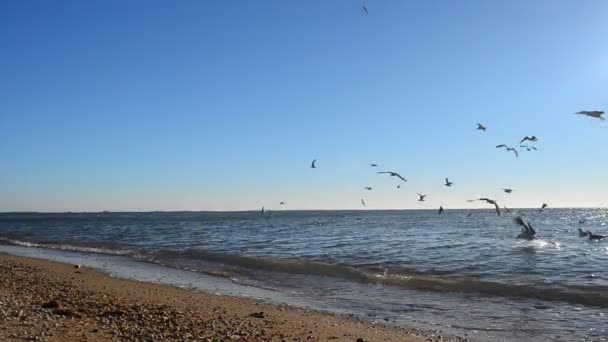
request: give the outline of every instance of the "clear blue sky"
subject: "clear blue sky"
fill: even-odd
[[[571,114],[577,110],[608,109],[608,1],[365,1],[370,15],[364,15],[361,1],[16,1],[0,2],[0,211],[23,210],[57,211],[106,210],[224,210],[278,208],[278,201],[286,201],[291,209],[359,208],[362,196],[371,208],[404,208],[469,207],[468,198],[490,195],[511,206],[538,206],[544,200],[552,206],[605,206],[608,202],[608,124]],[[516,144],[524,135],[537,135],[540,152],[522,153],[519,159],[494,148],[497,143]],[[395,178],[374,174],[370,161],[399,172],[410,181],[397,190]],[[429,194],[427,203],[416,203],[416,191]],[[477,121],[488,125],[486,134],[475,131]],[[451,190],[442,186],[444,176],[456,183]],[[501,194],[500,187],[514,187],[513,195]],[[319,169],[308,168],[316,157]],[[367,185],[375,187],[373,192],[362,191]]]

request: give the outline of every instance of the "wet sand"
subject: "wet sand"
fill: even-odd
[[[114,278],[86,267],[76,268],[72,265],[0,254],[0,341],[121,341],[125,340],[160,341],[336,341],[399,341],[403,342],[465,340],[461,338],[449,338],[438,333],[416,330],[390,327],[343,316],[317,312],[286,306],[268,304],[249,299],[198,293],[174,287]]]

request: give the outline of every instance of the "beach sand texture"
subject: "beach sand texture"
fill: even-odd
[[[310,311],[302,309],[256,302],[252,299],[240,298],[200,293],[174,287],[114,278],[91,269],[42,260],[0,255],[0,341],[119,341],[126,340],[157,341],[397,341],[407,342],[426,341],[444,341],[449,339],[437,333],[389,327],[340,316]]]

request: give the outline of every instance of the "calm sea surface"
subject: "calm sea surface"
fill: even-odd
[[[352,313],[364,319],[441,330],[482,340],[513,341],[529,340],[584,341],[608,341],[608,241],[592,241],[578,236],[578,227],[608,236],[608,209],[553,209],[544,211],[521,210],[527,220],[531,221],[542,240],[526,241],[514,239],[520,230],[509,215],[497,217],[493,210],[475,210],[469,218],[468,211],[448,211],[440,216],[434,211],[276,211],[262,215],[257,212],[218,212],[45,214],[0,213],[0,244],[108,255],[114,255],[183,270],[220,276],[233,282],[287,295],[318,309]]]

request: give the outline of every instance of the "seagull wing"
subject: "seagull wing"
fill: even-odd
[[[501,214],[499,205],[495,202],[494,205],[498,216],[500,216],[500,214]]]
[[[400,175],[401,174],[395,173],[394,172],[390,175],[393,176],[395,176],[399,178],[405,182],[407,182],[407,180]]]

